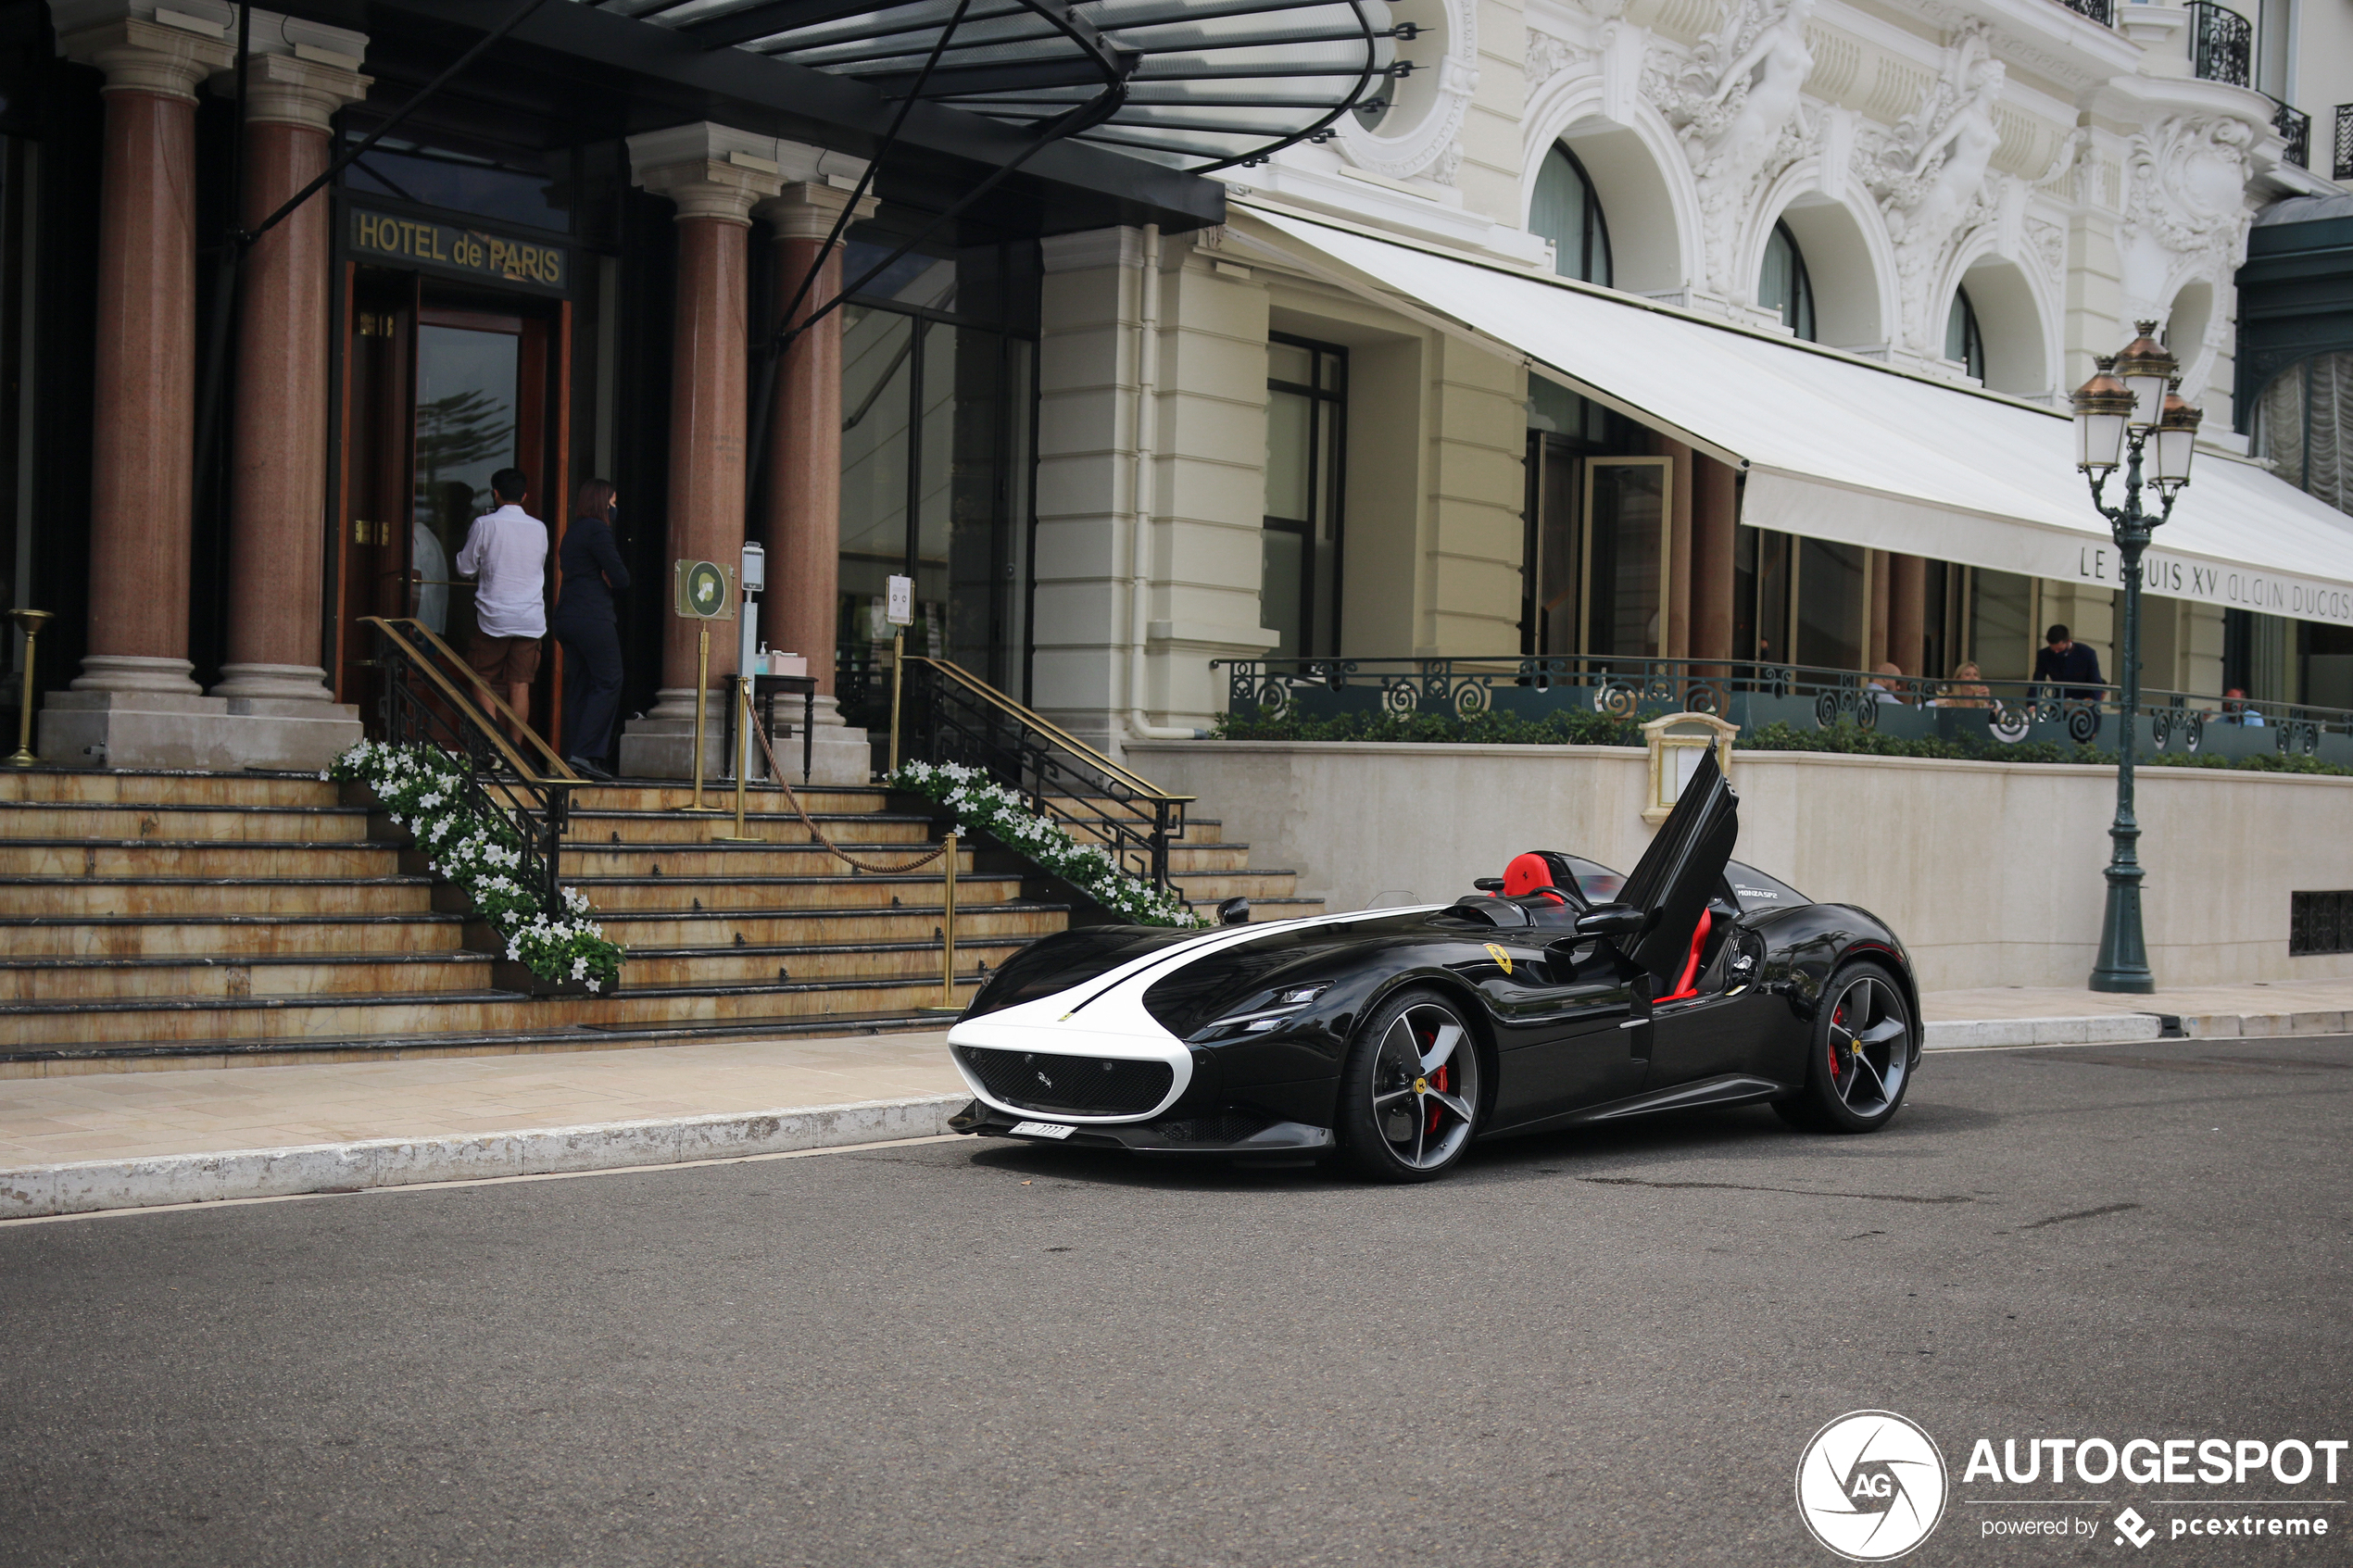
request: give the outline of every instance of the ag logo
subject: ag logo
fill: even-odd
[[[1796,1491],[1802,1518],[1818,1541],[1835,1554],[1854,1562],[1882,1562],[1906,1554],[1927,1537],[1940,1521],[1947,1495],[1947,1474],[1940,1451],[1923,1430],[1905,1418],[1887,1411],[1859,1411],[1840,1417],[1821,1428],[1807,1444],[1797,1470]]]

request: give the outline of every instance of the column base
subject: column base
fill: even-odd
[[[258,699],[333,704],[324,671],[321,667],[262,663],[233,663],[222,666],[222,680],[212,688],[210,696],[233,699]]]
[[[208,771],[256,769],[316,772],[363,737],[357,707],[319,700],[223,696],[150,691],[69,690],[49,693],[39,716],[37,749],[43,761],[52,766],[184,770]]]
[[[83,657],[82,673],[70,683],[70,689],[79,692],[148,692],[179,696],[201,696],[201,689],[192,679],[193,664],[184,659],[94,654]]]
[[[620,743],[620,774],[625,778],[690,780],[693,776],[693,693],[662,689],[652,711],[625,722]],[[813,784],[862,785],[871,782],[874,764],[866,730],[844,724],[835,697],[822,695],[816,700],[816,721],[812,744],[810,782]],[[704,777],[708,783],[733,776],[725,753],[725,687],[712,690],[706,711]],[[798,705],[790,698],[779,698],[776,708],[780,730],[788,718],[797,733],[774,739],[778,761],[798,784],[800,744]],[[765,759],[755,757],[751,778],[766,778]]]

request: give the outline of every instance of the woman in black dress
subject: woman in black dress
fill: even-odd
[[[617,549],[610,521],[618,498],[612,483],[593,478],[580,487],[578,515],[567,530],[560,553],[560,593],[550,629],[568,654],[563,730],[570,766],[591,779],[612,779],[602,761],[611,751],[623,682],[622,658],[612,591],[628,589],[631,579]]]

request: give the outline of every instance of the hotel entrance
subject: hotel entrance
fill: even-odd
[[[489,476],[510,465],[531,476],[526,509],[550,523],[550,568],[568,512],[568,301],[444,282],[424,273],[348,261],[340,443],[336,700],[359,703],[370,734],[378,729],[376,652],[365,616],[414,617],[463,655],[475,637],[474,584],[459,575],[456,561],[475,519],[493,508]],[[551,644],[534,687],[531,722],[552,741],[560,709],[561,659]],[[432,224],[409,224],[413,245],[466,257],[468,235]]]

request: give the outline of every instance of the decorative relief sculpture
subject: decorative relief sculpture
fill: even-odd
[[[1894,249],[1902,310],[1896,336],[1904,347],[1941,356],[1944,323],[1928,294],[1941,274],[1940,264],[1964,236],[1994,218],[1999,197],[1988,189],[1989,167],[2001,141],[1994,112],[2006,82],[2006,69],[1993,57],[1982,23],[1970,23],[1947,51],[1939,79],[1919,108],[1887,131],[1870,127],[1857,137],[1855,171],[1881,206]]]
[[[1722,29],[1695,45],[1687,59],[1657,59],[1644,72],[1642,90],[1678,132],[1697,182],[1710,286],[1724,295],[1745,296],[1755,281],[1732,275],[1741,222],[1758,190],[1806,152],[1814,133],[1801,103],[1801,90],[1815,62],[1806,33],[1815,0],[1737,0]]]

